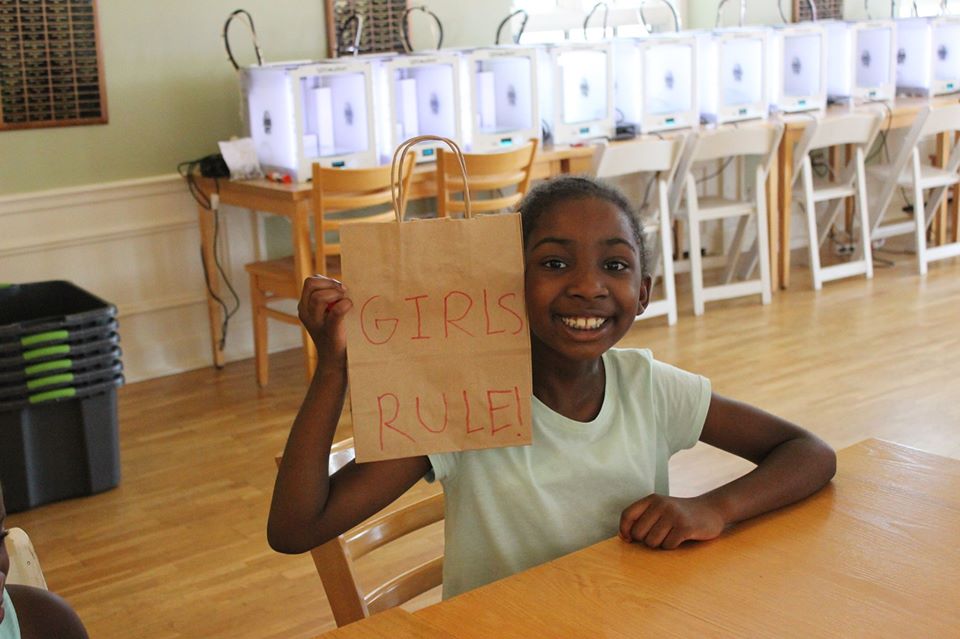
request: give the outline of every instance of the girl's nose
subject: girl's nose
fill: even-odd
[[[581,267],[574,269],[571,273],[571,277],[567,288],[569,295],[590,299],[607,296],[608,292],[603,276],[597,269],[589,267]]]

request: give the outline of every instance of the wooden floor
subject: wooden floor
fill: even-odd
[[[9,517],[8,525],[25,527],[35,543],[50,586],[73,603],[95,639],[228,637],[232,639],[311,637],[334,625],[309,556],[288,557],[273,553],[266,545],[264,527],[275,471],[273,456],[280,450],[306,384],[298,351],[273,356],[269,388],[257,388],[252,361],[232,363],[223,370],[206,369],[126,386],[119,391],[123,482],[119,488],[100,495],[49,505]],[[637,324],[623,344],[650,347],[660,359],[711,377],[715,391],[753,403],[813,430],[838,448],[867,437],[880,437],[960,459],[960,259],[934,265],[926,278],[919,278],[909,256],[897,255],[895,267],[879,268],[872,283],[859,278],[830,283],[818,294],[810,290],[805,271],[796,271],[793,290],[777,295],[767,308],[752,299],[710,304],[704,317],[694,318],[681,281],[681,317],[676,327],[667,327],[664,317]],[[691,494],[717,484],[747,467],[703,445],[677,456],[672,464],[674,493]],[[421,552],[439,544],[436,532],[419,546]]]

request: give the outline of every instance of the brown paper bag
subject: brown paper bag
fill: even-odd
[[[450,451],[530,444],[531,440],[531,353],[523,290],[523,255],[519,214],[470,217],[469,193],[465,192],[466,217],[402,221],[399,212],[396,223],[346,225],[341,228],[342,274],[354,308],[347,316],[348,374],[357,460],[362,462]],[[408,150],[423,138],[443,141],[457,153],[466,182],[466,174],[460,149],[450,140],[427,135],[402,143],[394,157],[394,168],[401,167]],[[394,209],[401,212],[407,194],[394,192]]]

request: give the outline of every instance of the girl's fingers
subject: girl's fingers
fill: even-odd
[[[661,517],[653,524],[649,531],[643,539],[643,541],[649,548],[659,548],[672,529],[672,524],[667,518]]]

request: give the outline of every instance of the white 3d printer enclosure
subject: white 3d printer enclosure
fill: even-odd
[[[756,118],[764,118],[768,115],[769,104],[767,68],[768,60],[767,53],[769,29],[761,27],[719,29],[697,33],[697,70],[700,80],[699,100],[701,120],[719,124]]]
[[[241,77],[248,117],[248,133],[254,142],[260,164],[265,171],[289,175],[293,180],[301,182],[310,180],[312,163],[317,162],[330,167],[369,167],[378,164],[376,141],[371,67],[363,61],[337,61],[298,63],[283,63],[243,68]]]
[[[836,100],[890,101],[895,97],[896,75],[896,30],[894,22],[889,20],[858,22],[828,21],[820,22],[827,29],[828,51],[828,98]]]
[[[467,106],[463,111],[463,137],[467,149],[478,152],[522,145],[532,138],[541,138],[540,111],[537,88],[537,49],[526,47],[502,46],[461,51],[461,80],[463,84],[462,97]]]
[[[960,17],[944,17],[922,17],[897,20],[896,86],[899,92],[910,95],[936,96],[960,91]]]
[[[377,105],[377,126],[381,160],[389,163],[397,146],[405,140],[421,135],[435,135],[448,138],[459,144],[464,144],[462,135],[460,62],[458,54],[445,52],[378,57],[374,59],[375,90]],[[436,149],[442,143],[426,142],[415,147],[417,161],[430,161],[436,158]]]
[[[640,134],[699,125],[698,89],[696,67],[696,41],[693,36],[667,35],[638,38],[624,38],[613,41],[613,60],[617,116],[624,122],[636,125]]]
[[[816,23],[810,22],[797,24],[773,27],[768,43],[770,48],[769,83],[771,111],[796,112],[825,109],[827,100],[827,37],[825,29]]]
[[[603,42],[568,43],[545,45],[539,49],[538,80],[542,121],[554,144],[574,144],[585,140],[612,136],[615,128],[612,57],[610,44]]]

